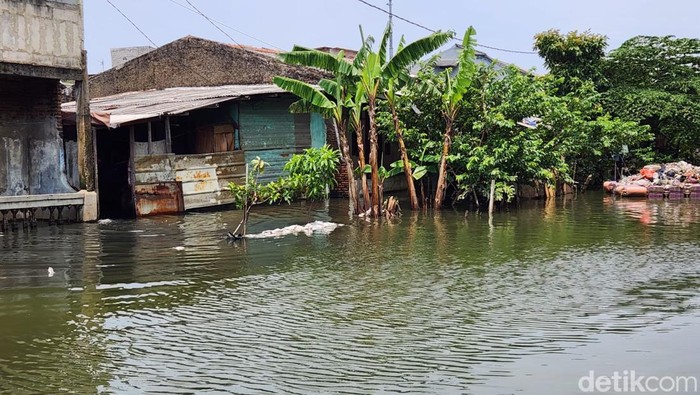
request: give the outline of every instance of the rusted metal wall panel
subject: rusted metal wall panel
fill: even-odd
[[[135,159],[136,190],[138,195],[139,187],[180,182],[179,191],[183,206],[182,210],[220,205],[233,202],[227,188],[229,181],[241,183],[245,180],[245,164],[243,151],[221,153],[190,155],[176,155],[172,154],[140,156]],[[152,189],[146,189],[144,193],[153,194]],[[158,199],[164,200],[166,195],[159,195]]]
[[[171,214],[182,213],[185,209],[183,199],[181,183],[176,182],[164,182],[160,183],[135,185],[135,204],[137,216],[145,216],[163,214]]]
[[[173,157],[172,165],[175,170],[176,179],[183,184],[183,197],[186,210],[196,208],[207,207],[231,203],[233,201],[230,193],[227,188],[229,181],[240,183],[245,179],[245,167],[244,154],[239,151],[222,153],[195,155],[186,155]]]
[[[135,176],[136,184],[147,184],[163,182],[171,182],[175,181],[175,173],[170,160],[176,155],[155,155],[137,156],[135,159]]]
[[[216,166],[207,166],[205,167],[189,168],[176,171],[176,180],[183,183],[183,194],[187,196],[195,194],[214,193],[221,191],[216,173]]]

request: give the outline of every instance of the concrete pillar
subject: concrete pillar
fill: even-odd
[[[83,222],[90,222],[97,221],[98,217],[97,194],[96,192],[91,192],[82,190],[77,193],[83,195],[84,199],[84,204],[82,208],[82,218],[79,219]]]
[[[91,119],[89,103],[89,92],[87,68],[87,52],[83,49],[82,54],[83,81],[76,81],[77,101],[76,122],[78,146],[78,163],[80,183],[80,188],[89,191],[96,191],[96,163],[94,142],[91,124]]]

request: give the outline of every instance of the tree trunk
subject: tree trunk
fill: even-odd
[[[372,193],[371,199],[372,199],[371,207],[372,215],[377,219],[381,214],[381,206],[379,188],[378,163],[378,136],[376,124],[376,98],[371,95],[368,95],[368,111],[370,126],[369,130],[370,136],[370,156],[369,160],[371,169]]]
[[[348,192],[351,206],[351,211],[354,215],[359,213],[359,202],[353,172],[353,164],[347,139],[346,132],[346,124],[341,122],[340,126],[336,121],[333,122],[337,132],[342,155],[341,159],[345,164],[348,182]]]
[[[454,120],[450,119],[447,119],[443,145],[443,150],[439,169],[439,173],[434,202],[435,202],[434,207],[437,210],[441,209],[444,199],[447,181],[447,165],[446,161],[448,156],[451,143],[452,125]]]
[[[416,190],[411,167],[403,137],[399,119],[395,108],[391,102],[390,104],[391,111],[395,129],[398,139],[400,152],[407,184],[410,200],[411,210],[420,210],[420,203],[417,196]]]
[[[358,156],[359,166],[361,170],[361,186],[363,194],[363,210],[361,211],[366,211],[368,206],[370,205],[370,196],[369,189],[367,183],[367,176],[364,170],[366,165],[364,143],[364,133],[363,128],[360,122],[357,127],[356,133],[358,149]]]
[[[495,179],[491,179],[490,184],[489,200],[488,213],[490,217],[493,213],[494,209],[495,197]]]

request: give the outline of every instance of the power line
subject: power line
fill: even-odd
[[[227,33],[222,29],[215,23],[206,15],[202,12],[189,0],[185,0],[196,12],[204,18],[218,30],[225,35],[232,41],[238,45],[242,47],[242,45],[235,40],[232,36]]]
[[[201,11],[189,0],[185,0],[196,12],[204,18],[218,30],[225,35],[232,41],[237,44],[240,49],[244,51],[252,54],[259,55],[257,52],[250,50],[243,45],[238,42],[230,35],[222,29],[209,17]]]
[[[208,18],[212,21],[222,26],[242,35],[259,42],[269,47],[277,49],[283,51],[283,49],[273,44],[269,43],[237,29],[222,22],[212,18]],[[194,13],[200,14],[198,11],[179,2],[175,0],[168,0],[171,2],[181,7]]]
[[[395,18],[412,25],[420,28],[429,32],[434,33],[437,31],[426,26],[408,19],[395,14],[396,13],[391,12],[364,0],[356,0],[367,6],[387,14],[391,17]],[[537,54],[537,52],[529,51],[522,51],[506,49],[495,47],[477,43],[476,46],[504,52],[514,53],[521,54]]]
[[[477,46],[490,49],[504,52],[520,54],[536,55],[539,53],[532,51],[526,51],[512,50],[499,48],[477,43]]]
[[[158,46],[154,41],[150,39],[148,35],[147,35],[126,15],[117,7],[109,0],[105,0],[126,19],[144,36],[153,46],[158,47]]]

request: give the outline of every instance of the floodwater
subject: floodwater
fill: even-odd
[[[345,224],[331,233],[255,239],[229,243],[222,236],[237,225],[241,212],[233,211],[57,227],[41,224],[38,230],[0,233],[0,393],[372,393],[579,394],[580,377],[635,370],[638,375],[700,376],[700,238],[700,202],[613,201],[597,193],[572,199],[534,203],[519,209],[495,214],[491,224],[484,215],[446,210],[438,216],[406,213],[398,220],[379,224],[349,219],[343,201],[256,208],[251,215],[250,233],[319,220]]]

